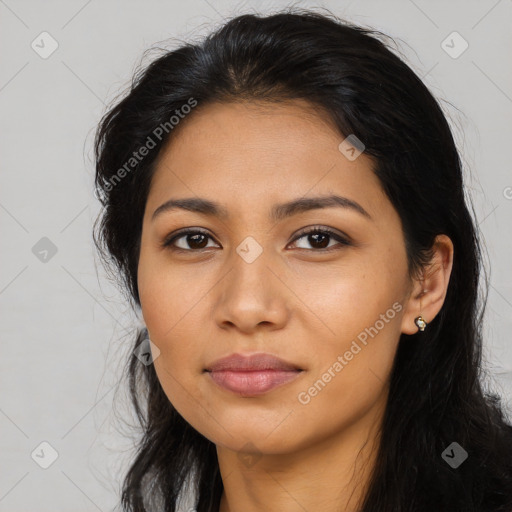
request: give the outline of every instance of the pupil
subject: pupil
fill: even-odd
[[[189,235],[189,239],[191,239],[193,240],[192,245],[189,241],[189,246],[194,246],[194,243],[197,243],[198,236],[199,237],[203,237],[203,242],[202,246],[200,242],[199,243],[200,244],[196,245],[196,248],[201,248],[205,247],[207,242],[206,237],[205,235],[201,234],[195,234],[193,235]],[[203,243],[205,242],[206,240],[206,243]]]
[[[311,240],[314,237],[318,237],[322,238],[323,236],[323,242],[322,240],[319,244],[317,240],[314,244],[310,240],[311,246],[315,246],[315,243],[317,244],[316,247],[323,248],[327,247],[328,245],[328,241],[329,235],[320,233],[315,233],[310,235],[309,236]]]

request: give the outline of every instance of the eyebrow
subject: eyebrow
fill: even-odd
[[[273,205],[269,216],[272,221],[277,222],[286,218],[311,210],[335,207],[339,207],[352,210],[372,220],[370,214],[358,203],[348,198],[337,195],[327,195],[309,198],[299,198],[285,203]],[[229,219],[229,212],[224,206],[204,198],[191,197],[191,198],[170,199],[158,207],[154,212],[152,216],[152,220],[163,213],[179,209],[193,212],[209,216],[215,216],[224,219]]]

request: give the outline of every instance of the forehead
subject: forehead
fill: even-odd
[[[159,155],[148,201],[152,204],[166,200],[170,196],[193,196],[208,197],[225,203],[243,200],[247,206],[253,201],[274,201],[330,192],[366,199],[369,211],[372,203],[382,199],[382,190],[373,170],[373,160],[363,153],[352,162],[341,153],[338,147],[345,137],[338,130],[330,118],[316,106],[302,100],[279,103],[257,102],[215,103],[198,107],[182,124]]]
[[[236,142],[244,145],[237,148],[240,150],[264,144],[267,149],[271,147],[284,152],[294,139],[304,144],[314,133],[317,144],[321,138],[327,143],[326,136],[337,139],[341,137],[332,120],[321,108],[303,100],[298,99],[279,102],[261,101],[242,101],[223,103],[216,102],[198,106],[184,120],[165,148],[164,152],[182,145],[202,147],[206,143],[215,143],[216,147],[211,149],[222,148],[236,150]]]

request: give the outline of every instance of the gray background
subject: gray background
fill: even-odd
[[[46,1],[0,0],[0,35],[2,55],[0,74],[0,151],[1,157],[0,222],[2,237],[2,263],[0,267],[0,295],[2,340],[0,413],[2,473],[0,479],[0,511],[107,511],[116,505],[123,472],[132,455],[130,451],[135,434],[123,385],[117,386],[139,320],[131,314],[121,294],[106,278],[93,249],[91,229],[99,210],[92,189],[93,167],[91,145],[95,126],[107,105],[127,84],[145,49],[170,37],[192,40],[218,26],[223,18],[256,10],[266,12],[289,4],[284,2],[142,1]],[[512,411],[512,283],[511,279],[512,163],[511,153],[512,69],[510,65],[512,0],[448,1],[362,1],[296,2],[297,7],[324,6],[348,20],[377,28],[394,37],[407,61],[443,103],[466,167],[468,190],[474,202],[478,222],[488,249],[488,265],[491,269],[488,307],[485,320],[487,384],[501,394]],[[463,41],[452,36],[444,43],[453,47],[449,56],[441,43],[456,30],[470,46],[455,59]],[[50,462],[51,450],[39,444],[46,440],[59,455],[46,470],[35,463]],[[57,50],[45,59],[40,54],[51,49],[52,40],[40,34],[46,30],[58,44]],[[41,253],[49,244],[48,238],[58,252]]]

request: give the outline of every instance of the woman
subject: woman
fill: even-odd
[[[483,393],[480,374],[482,306],[477,303],[480,254],[475,225],[465,202],[460,159],[446,119],[434,98],[414,72],[385,45],[382,34],[309,11],[292,10],[265,17],[243,15],[231,20],[199,44],[189,44],[163,54],[136,77],[128,95],[104,116],[96,136],[96,188],[104,208],[94,238],[106,261],[114,262],[135,309],[141,312],[147,329],[139,331],[128,368],[133,400],[143,431],[137,454],[124,482],[122,505],[127,511],[176,510],[190,481],[197,512],[307,511],[512,511],[512,427],[508,425],[497,398]]]

